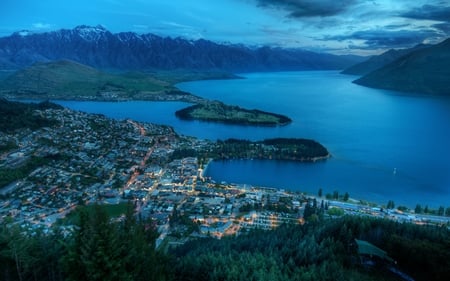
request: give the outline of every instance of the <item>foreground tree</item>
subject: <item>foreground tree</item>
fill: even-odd
[[[68,252],[64,260],[65,270],[69,280],[90,280],[94,281],[107,280],[168,280],[167,264],[168,260],[163,254],[155,250],[155,241],[157,234],[152,225],[136,219],[133,213],[133,206],[129,205],[127,214],[122,222],[113,223],[103,209],[99,206],[95,206],[91,212],[83,208],[80,213],[80,221],[73,235],[73,240],[68,246]]]
[[[395,208],[395,204],[393,200],[389,200],[386,207],[388,209],[394,209]]]

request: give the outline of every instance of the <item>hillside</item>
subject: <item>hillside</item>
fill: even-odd
[[[15,68],[19,69],[31,65],[36,62],[42,62],[66,59],[75,61],[98,69],[135,70],[177,70],[181,69],[198,70],[218,70],[236,72],[257,71],[290,70],[343,69],[360,61],[361,57],[351,56],[341,56],[311,52],[300,49],[288,49],[264,47],[250,47],[243,45],[221,44],[202,39],[198,40],[188,40],[180,38],[161,37],[153,34],[139,34],[131,32],[111,33],[103,27],[79,26],[73,29],[65,29],[43,33],[33,33],[22,31],[0,39],[0,68],[7,69]]]
[[[132,207],[128,208],[122,221],[111,220],[104,206],[95,205],[79,209],[80,219],[69,235],[55,229],[47,234],[40,230],[28,233],[17,226],[0,225],[0,242],[2,246],[0,269],[1,280],[139,280],[194,280],[198,281],[217,280],[268,280],[272,281],[307,280],[356,280],[367,281],[384,280],[388,281],[411,280],[447,280],[450,273],[449,230],[444,227],[430,227],[357,216],[311,222],[294,226],[284,225],[272,231],[255,230],[250,233],[218,240],[210,238],[193,239],[167,251],[155,250],[155,241],[158,236],[154,224],[132,217]],[[367,241],[373,250],[378,247],[396,262],[383,259],[376,253],[367,254],[364,249],[359,249],[355,239]],[[19,257],[21,264],[15,264]],[[19,255],[11,255],[16,250]],[[21,245],[20,252],[16,248]]]
[[[42,127],[55,125],[57,123],[53,120],[49,120],[39,115],[34,112],[36,110],[42,110],[50,108],[61,108],[61,106],[48,102],[44,102],[37,104],[29,103],[31,104],[10,101],[0,98],[0,132],[11,132],[18,129],[28,128],[29,129],[36,129]]]
[[[178,263],[174,265],[176,280],[446,280],[450,273],[448,244],[449,232],[446,228],[430,228],[404,223],[396,223],[388,220],[372,219],[354,216],[331,220],[324,220],[318,223],[310,223],[300,226],[284,226],[272,231],[255,231],[249,234],[220,240],[206,239],[189,242],[174,250]],[[395,260],[394,264],[377,258],[376,253],[365,256],[355,243],[355,239],[363,239],[379,247]]]
[[[439,44],[412,52],[379,69],[372,72],[354,81],[357,84],[369,87],[408,92],[417,94],[436,95],[450,96],[450,85],[449,81],[450,73],[450,38]]]
[[[395,50],[394,48],[376,56],[373,56],[367,60],[356,64],[349,67],[342,71],[341,73],[345,74],[356,75],[365,75],[390,63],[412,52],[428,47],[428,46],[423,44],[419,44],[412,48]]]
[[[0,94],[8,98],[55,99],[86,100],[128,100],[132,99],[149,100],[175,100],[196,101],[198,98],[186,93],[180,91],[167,82],[158,79],[153,76],[135,72],[122,74],[112,74],[99,71],[91,67],[67,60],[43,63],[37,63],[27,68],[20,70],[9,76],[0,82]]]

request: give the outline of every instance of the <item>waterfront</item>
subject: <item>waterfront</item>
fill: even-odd
[[[239,138],[257,140],[274,137],[299,137],[315,139],[325,145],[334,157],[325,162],[306,163],[248,160],[211,163],[206,174],[219,181],[271,186],[315,193],[320,187],[326,192],[349,192],[351,196],[384,203],[390,200],[413,207],[417,203],[427,204],[431,206],[447,205],[450,200],[449,180],[450,138],[450,111],[449,100],[435,98],[404,96],[391,92],[366,88],[350,83],[354,77],[342,75],[336,72],[311,72],[261,73],[245,74],[247,79],[191,82],[178,85],[180,89],[210,99],[217,99],[229,104],[237,105],[251,109],[255,108],[287,115],[294,120],[291,125],[276,128],[239,126],[177,120],[174,111],[184,107],[186,103],[162,103],[140,102],[112,103],[80,102],[60,102],[69,107],[89,112],[101,113],[114,118],[128,118],[173,126],[178,133],[211,139]]]

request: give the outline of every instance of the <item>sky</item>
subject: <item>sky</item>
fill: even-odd
[[[161,36],[180,37],[193,40],[202,39],[210,40],[220,43],[244,44],[252,46],[268,45],[289,48],[301,48],[314,51],[342,54],[373,55],[392,48],[408,48],[420,43],[437,43],[450,36],[450,0],[263,0],[75,0],[0,0],[0,36],[7,36],[17,31],[26,30],[37,32],[46,32],[61,29],[70,29],[80,25],[102,25],[113,33],[131,31],[142,34],[153,33]]]

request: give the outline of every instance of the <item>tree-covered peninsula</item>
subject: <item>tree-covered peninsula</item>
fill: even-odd
[[[200,151],[189,148],[180,148],[174,151],[172,155],[174,159],[193,156],[194,157],[214,159],[269,159],[278,160],[309,161],[315,161],[328,158],[330,155],[327,149],[321,144],[313,140],[297,138],[277,138],[273,139],[268,139],[260,141],[254,141],[235,139],[230,139],[223,141],[219,140],[205,150]]]
[[[251,110],[242,108],[238,106],[227,105],[221,102],[215,101],[210,102],[200,103],[180,110],[175,113],[178,118],[185,120],[198,120],[212,122],[218,122],[230,124],[246,125],[275,126],[287,125],[292,121],[290,118],[283,115],[267,112],[255,109]]]

